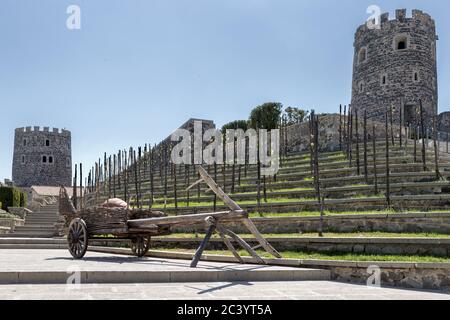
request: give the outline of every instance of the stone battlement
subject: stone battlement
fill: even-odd
[[[53,128],[50,132],[50,127],[31,126],[27,126],[27,127],[16,128],[15,131],[17,133],[29,133],[44,132],[62,135],[66,136],[70,136],[71,132],[65,129]]]
[[[395,13],[395,18],[390,20],[390,13],[388,12],[381,14],[380,17],[381,28],[385,27],[389,24],[393,25],[397,24],[401,24],[409,22],[416,21],[420,22],[420,24],[433,28],[435,27],[435,22],[429,14],[425,13],[421,10],[413,9],[412,11],[412,15],[408,16],[406,9],[397,9]],[[358,27],[356,34],[358,36],[363,33],[371,31],[376,31],[376,29],[370,31],[368,27],[366,22]],[[375,23],[375,19],[373,19],[371,23]]]

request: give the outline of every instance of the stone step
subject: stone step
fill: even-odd
[[[1,244],[0,242],[0,249],[64,249],[68,248],[66,243],[62,244]]]
[[[24,225],[26,226],[17,226],[15,229],[16,232],[32,232],[36,231],[41,232],[51,232],[55,230],[55,228],[51,225],[46,225],[32,226],[28,226]]]
[[[53,245],[62,245],[66,244],[66,239],[64,238],[13,238],[3,237],[5,238],[0,238],[0,243],[1,245],[10,244],[20,244],[24,245],[29,244],[39,244],[44,245],[42,244]]]
[[[49,238],[53,236],[54,234],[54,232],[16,232],[0,236],[1,237],[21,238]]]

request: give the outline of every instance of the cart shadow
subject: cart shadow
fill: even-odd
[[[243,281],[239,281],[237,282],[232,282],[221,285],[206,289],[197,288],[192,286],[187,285],[186,287],[196,290],[198,290],[200,291],[196,293],[200,295],[202,294],[205,294],[224,289],[241,285],[246,286],[253,286],[253,284],[249,282]]]
[[[190,260],[180,261],[178,262],[171,260],[160,259],[151,257],[140,258],[131,256],[127,257],[103,257],[84,257],[83,259],[79,260],[69,257],[58,257],[48,258],[44,260],[53,261],[61,260],[72,261],[80,261],[104,263],[125,264],[133,264],[146,265],[151,266],[151,265],[179,267],[185,268],[189,268]],[[207,263],[213,263],[208,261],[200,261],[197,269],[224,270],[229,270],[236,271],[236,266],[241,271],[249,271],[261,269],[265,268],[268,266],[260,265],[253,265],[247,264],[243,265],[238,263],[233,264],[219,265],[207,265]],[[192,270],[196,270],[193,267]]]

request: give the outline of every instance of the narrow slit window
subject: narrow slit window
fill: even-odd
[[[51,156],[50,155],[48,159],[49,163],[53,163],[53,157]]]
[[[25,164],[25,160],[26,160],[24,155],[22,155],[22,159],[21,160],[22,164]]]

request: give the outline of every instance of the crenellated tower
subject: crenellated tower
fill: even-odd
[[[389,13],[381,14],[379,28],[374,28],[365,24],[360,26],[355,33],[352,91],[352,108],[362,112],[366,109],[368,117],[383,120],[386,108],[392,106],[396,115],[394,119],[398,121],[398,114],[402,109],[405,123],[412,123],[417,117],[418,108],[420,99],[422,100],[426,119],[437,114],[438,98],[436,44],[438,37],[436,33],[435,22],[429,15],[419,10],[412,10],[412,16],[408,17],[405,9],[398,9],[394,20],[389,20]]]
[[[55,129],[50,131],[49,127],[41,128],[36,126],[34,127],[19,128],[15,130],[15,136],[13,160],[12,173],[12,177],[14,184],[20,187],[43,186],[72,186],[72,180],[71,131]]]

